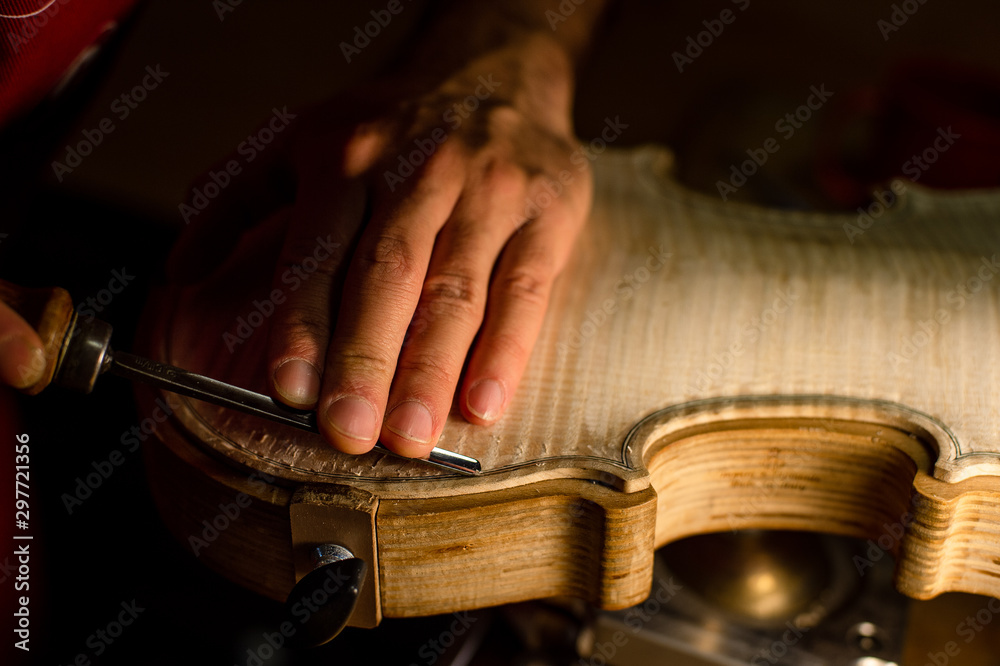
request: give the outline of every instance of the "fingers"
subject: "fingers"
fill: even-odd
[[[345,298],[327,354],[321,398],[318,407],[318,421],[324,436],[340,450],[350,453],[362,453],[372,448],[378,439],[390,387],[405,334],[418,302],[438,232],[451,215],[464,184],[464,175],[458,153],[442,148],[405,190],[376,203],[371,222],[366,229],[352,259],[345,286]],[[440,415],[430,414],[416,401],[410,408],[406,426],[412,437],[427,440],[439,427]]]
[[[473,423],[486,424],[500,419],[517,387],[542,324],[554,280],[566,262],[589,205],[589,182],[563,198],[555,197],[528,226],[511,238],[528,193],[538,195],[543,179],[535,178],[534,193],[527,188],[528,178],[520,168],[491,164],[464,183],[444,167],[420,180],[414,191],[394,202],[394,208],[377,215],[362,240],[348,276],[345,299],[327,357],[319,409],[321,431],[337,448],[349,453],[365,452],[379,440],[403,456],[422,457],[434,446],[446,422],[467,358],[469,362],[459,402],[463,415]]]
[[[18,389],[26,388],[41,380],[46,364],[42,341],[32,327],[23,320],[20,316],[4,303],[0,301],[0,382]]]
[[[339,306],[342,292],[344,260],[363,219],[366,199],[364,186],[358,181],[335,180],[327,187],[315,187],[304,193],[295,209],[275,271],[270,298],[275,308],[269,335],[268,372],[274,397],[293,407],[304,409],[315,407],[320,393],[321,374],[330,337],[332,316]]]
[[[387,405],[380,441],[399,453],[417,457],[425,455],[438,439],[451,408],[466,357],[483,319],[492,269],[513,228],[511,222],[517,203],[524,200],[527,177],[518,169],[494,167],[475,183],[468,186],[448,222],[438,235],[430,265],[396,370]]]
[[[463,416],[472,423],[484,425],[497,421],[506,410],[522,376],[543,323],[553,283],[567,262],[574,241],[582,226],[589,203],[589,185],[576,201],[567,198],[557,199],[509,241],[497,266],[490,288],[488,309],[478,340],[470,357],[459,396],[459,403]]]

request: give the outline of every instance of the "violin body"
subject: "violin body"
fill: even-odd
[[[504,418],[492,427],[471,426],[455,411],[437,445],[481,460],[483,475],[467,477],[376,453],[354,457],[340,454],[315,435],[185,398],[145,390],[141,410],[165,399],[173,412],[146,451],[151,490],[169,529],[211,568],[259,593],[281,600],[310,568],[308,551],[320,543],[340,543],[370,564],[352,626],[374,626],[383,618],[427,615],[570,594],[611,610],[639,603],[650,593],[654,549],[687,536],[738,529],[809,530],[872,540],[874,552],[897,557],[896,587],[923,600],[951,590],[1000,596],[1000,263],[999,192],[941,193],[902,183],[866,211],[843,215],[781,211],[731,203],[686,190],[671,179],[671,155],[662,149],[608,151],[595,162],[595,205],[569,265],[555,285],[547,318],[516,397]],[[276,229],[260,229],[244,239],[247,251],[197,287],[164,291],[147,314],[143,351],[158,360],[262,392],[268,295]]]

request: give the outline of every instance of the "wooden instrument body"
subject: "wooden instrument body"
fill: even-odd
[[[917,599],[955,590],[1000,596],[1000,406],[995,399],[1000,388],[1000,278],[993,250],[1000,245],[998,192],[940,194],[909,185],[897,203],[868,217],[784,212],[731,204],[685,190],[669,179],[670,154],[651,148],[603,154],[595,164],[595,209],[568,268],[556,285],[545,326],[515,400],[502,422],[484,429],[452,416],[438,445],[481,459],[485,474],[469,479],[377,454],[349,458],[332,450],[319,437],[172,395],[172,415],[147,455],[151,486],[169,528],[211,566],[251,589],[281,599],[308,569],[308,547],[325,542],[341,543],[368,560],[370,576],[351,624],[371,627],[383,617],[418,616],[558,595],[575,595],[610,609],[644,600],[652,578],[653,549],[685,536],[734,529],[805,529],[862,537],[897,558],[897,586]],[[147,354],[168,362],[259,391],[267,325],[247,327],[234,345],[232,336],[270,291],[271,228],[246,239],[247,252],[200,287],[171,293],[150,314]],[[232,502],[241,507],[239,516],[205,529]]]

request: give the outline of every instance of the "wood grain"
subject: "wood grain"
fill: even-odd
[[[575,594],[612,608],[639,599],[653,548],[685,535],[738,528],[814,529],[878,540],[899,522],[905,535],[881,539],[900,559],[898,586],[921,599],[948,590],[1000,594],[998,521],[1000,393],[1000,280],[995,252],[1000,243],[1000,194],[992,192],[935,193],[910,184],[901,200],[857,233],[858,216],[769,210],[726,202],[685,190],[670,179],[671,156],[651,148],[605,154],[595,163],[596,199],[590,222],[552,296],[551,309],[517,396],[504,420],[485,429],[451,416],[439,445],[480,459],[487,473],[472,480],[374,454],[351,458],[333,451],[320,438],[185,399],[164,442],[177,455],[192,445],[246,474],[256,471],[276,477],[275,487],[346,485],[378,497],[376,522],[381,610],[387,616],[434,613],[556,594]],[[277,227],[247,236],[243,255],[201,287],[167,293],[153,314],[150,350],[157,358],[260,391],[266,325],[235,345],[224,341],[269,291],[270,272],[253,269],[273,259]],[[272,493],[274,516],[280,512],[284,490]]]

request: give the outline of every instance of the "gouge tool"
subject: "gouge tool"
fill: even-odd
[[[77,315],[68,291],[60,288],[28,289],[0,280],[0,299],[9,305],[36,329],[43,341],[46,365],[42,380],[23,390],[30,394],[37,394],[50,384],[89,394],[100,375],[107,372],[155,386],[159,388],[319,434],[315,412],[292,409],[266,396],[179,368],[127,353],[112,350],[110,346],[112,326],[100,320],[84,321]],[[383,453],[468,475],[478,474],[481,470],[479,460],[435,447],[426,458],[412,459],[400,456],[378,443],[375,448]]]

